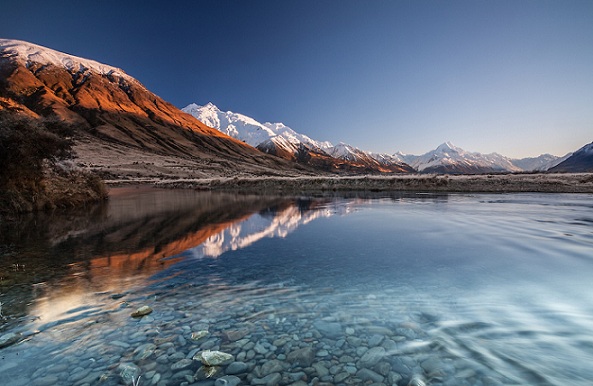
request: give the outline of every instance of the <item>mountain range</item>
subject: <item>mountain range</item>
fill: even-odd
[[[490,173],[536,171],[544,171],[561,162],[569,156],[559,157],[548,154],[533,158],[511,159],[497,153],[485,154],[465,151],[449,142],[445,142],[433,150],[421,155],[410,155],[399,152],[392,154],[367,152],[345,143],[334,145],[327,141],[317,141],[295,131],[282,123],[261,123],[250,117],[229,111],[224,112],[210,102],[203,106],[193,103],[182,109],[208,125],[228,135],[243,141],[265,152],[298,161],[303,148],[320,156],[330,157],[380,171],[387,171],[435,173]]]
[[[587,152],[581,149],[568,159],[545,155],[531,159],[513,160],[496,153],[486,154],[468,152],[448,142],[423,155],[381,154],[367,152],[345,143],[333,144],[326,141],[318,141],[300,133],[281,123],[261,123],[245,115],[222,111],[210,103],[204,106],[192,104],[181,110],[156,95],[121,69],[18,40],[0,39],[0,109],[34,117],[56,117],[77,127],[75,142],[79,165],[101,171],[106,178],[210,178],[235,176],[292,175],[335,173],[401,173],[416,172],[459,173],[511,172],[550,169],[556,171],[587,170],[591,162]]]

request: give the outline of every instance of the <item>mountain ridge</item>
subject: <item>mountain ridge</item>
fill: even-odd
[[[316,141],[305,135],[299,133],[282,123],[261,123],[250,117],[230,111],[222,111],[211,102],[202,106],[192,103],[181,109],[226,134],[243,141],[266,153],[320,169],[330,171],[339,170],[353,172],[379,172],[383,173],[402,172],[413,172],[414,170],[404,163],[398,161],[390,162],[380,162],[366,152],[349,145],[341,143],[335,146],[328,141]]]
[[[569,172],[573,173],[588,172],[593,172],[593,142],[592,142],[575,151],[572,155],[557,165],[548,170],[551,172]]]
[[[155,156],[172,158],[169,163],[184,163],[188,169],[196,170],[195,175],[208,176],[239,174],[244,172],[276,175],[281,171],[290,174],[297,174],[298,166],[267,155],[248,145],[204,124],[151,92],[137,80],[116,67],[67,54],[27,42],[0,38],[0,108],[35,118],[55,116],[77,126],[77,144],[88,145],[78,154],[82,164],[90,167],[100,158],[106,160],[101,167],[105,171],[116,161],[123,160],[118,167],[126,173],[140,173],[131,171],[137,162],[138,154],[151,154]],[[177,168],[171,165],[153,165],[151,174],[169,176],[178,175]]]
[[[246,142],[267,153],[276,155],[283,158],[306,163],[315,157],[323,159],[326,164],[332,163],[326,156],[346,162],[354,163],[365,167],[369,170],[384,172],[412,172],[458,174],[469,173],[495,173],[533,171],[544,171],[562,161],[563,158],[547,154],[525,159],[512,159],[497,153],[485,154],[467,151],[456,146],[450,141],[444,142],[435,149],[421,155],[414,155],[397,152],[393,154],[367,152],[342,142],[335,145],[328,141],[316,141],[305,135],[300,134],[282,123],[261,123],[250,117],[230,111],[224,112],[211,102],[203,106],[193,103],[182,109],[224,133]]]

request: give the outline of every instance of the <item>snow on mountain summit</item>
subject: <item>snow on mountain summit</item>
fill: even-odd
[[[416,169],[421,172],[469,173],[485,172],[520,171],[521,169],[513,164],[510,159],[497,153],[483,154],[476,152],[469,152],[456,146],[450,142],[445,142],[433,150],[419,156],[400,153],[396,153],[394,156],[398,157]]]
[[[216,106],[210,102],[203,106],[193,103],[182,109],[204,123],[230,136],[245,142],[251,146],[256,147],[261,144],[276,137],[282,137],[283,140],[277,142],[287,142],[293,145],[297,145],[303,143],[314,148],[322,149],[332,145],[327,142],[319,142],[312,139],[305,135],[296,132],[282,123],[261,123],[250,117],[230,111],[223,112]]]
[[[34,63],[45,65],[53,65],[65,68],[69,71],[83,73],[89,70],[104,75],[114,75],[123,77],[129,80],[135,79],[128,75],[121,69],[88,59],[81,58],[76,56],[67,54],[48,48],[27,42],[11,39],[0,39],[0,50],[2,57],[15,57],[28,68]]]

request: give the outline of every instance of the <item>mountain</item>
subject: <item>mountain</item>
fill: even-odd
[[[131,175],[139,175],[142,170],[150,169],[154,175],[174,176],[192,173],[199,176],[233,175],[239,173],[273,174],[278,175],[280,171],[295,171],[295,165],[264,154],[248,145],[206,125],[190,115],[183,112],[145,88],[141,83],[118,68],[18,40],[0,39],[0,108],[34,117],[57,117],[78,127],[77,141],[80,163],[100,167],[120,176],[126,171]],[[145,165],[144,169],[138,167],[141,162]]]
[[[562,162],[555,166],[549,169],[550,172],[569,172],[573,173],[586,172],[593,172],[593,142],[576,151],[566,159]]]
[[[416,172],[411,166],[400,160],[390,156],[387,154],[381,154],[366,152],[350,145],[340,143],[325,150],[333,157],[345,161],[360,165],[364,168],[381,171],[382,172]]]
[[[203,106],[193,103],[182,109],[208,125],[228,135],[251,145],[266,153],[323,170],[337,170],[357,172],[412,172],[412,168],[398,160],[391,159],[386,155],[385,160],[380,161],[368,153],[354,147],[341,143],[335,146],[328,142],[316,141],[305,135],[298,133],[282,123],[261,123],[250,117],[229,111],[224,112],[210,102]]]
[[[573,153],[569,153],[563,157],[560,157],[549,154],[543,154],[537,157],[531,157],[520,159],[511,159],[511,163],[524,171],[546,171],[560,163],[569,157]]]
[[[450,142],[445,142],[433,150],[419,156],[415,155],[409,155],[398,152],[392,156],[405,162],[420,172],[429,173],[475,174],[480,173],[505,172],[517,172],[522,170],[513,164],[510,159],[497,153],[485,154],[474,152],[468,152],[454,145]]]

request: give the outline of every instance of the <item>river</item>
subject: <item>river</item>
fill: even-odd
[[[593,378],[593,196],[589,194],[346,194],[330,197],[266,197],[180,190],[115,188],[108,203],[75,211],[22,216],[0,224],[0,341],[10,338],[0,350],[0,384],[5,385],[267,385],[590,385]],[[221,365],[206,366],[200,356],[206,350],[230,355]],[[143,318],[130,316],[143,305],[153,310]]]

